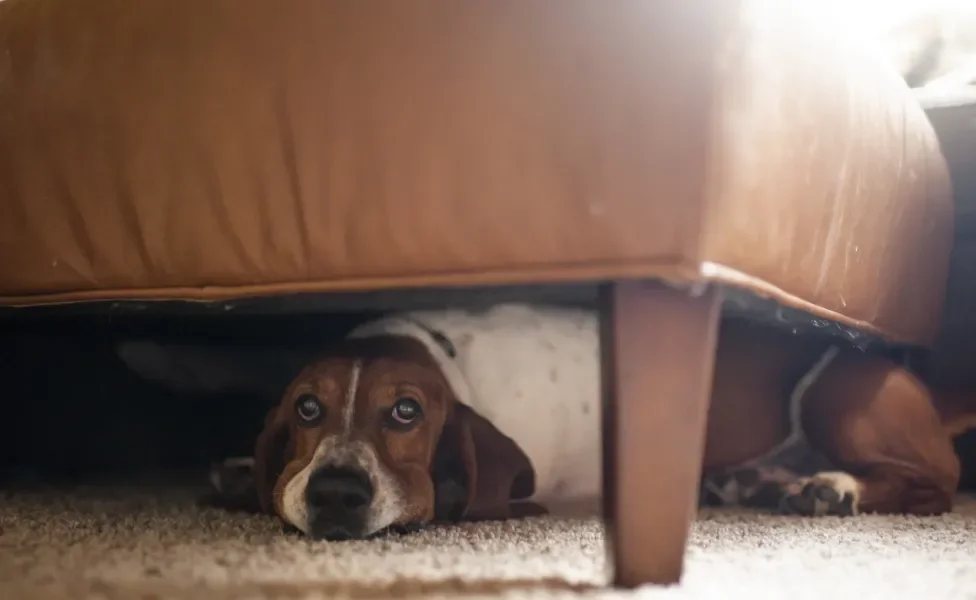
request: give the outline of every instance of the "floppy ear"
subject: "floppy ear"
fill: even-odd
[[[256,440],[254,461],[254,486],[261,509],[268,514],[274,514],[273,492],[277,481],[288,462],[288,457],[292,451],[286,411],[278,404],[267,415],[264,428]]]
[[[435,519],[448,521],[505,519],[516,516],[512,503],[529,498],[534,492],[535,474],[529,459],[514,441],[469,407],[457,402],[452,414],[444,428],[437,446],[432,474],[435,490]]]

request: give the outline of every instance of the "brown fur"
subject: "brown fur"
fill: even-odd
[[[705,471],[733,467],[769,450],[789,434],[788,406],[785,401],[798,381],[830,344],[820,339],[794,335],[745,321],[728,320],[722,323],[719,337],[712,395],[709,411],[704,463]]]
[[[918,379],[903,368],[878,357],[849,352],[842,355],[809,390],[804,415],[804,426],[811,443],[825,453],[836,467],[857,477],[862,486],[859,510],[865,512],[927,514],[937,514],[951,510],[953,495],[957,487],[960,473],[959,461],[953,450],[951,436],[928,389]]]

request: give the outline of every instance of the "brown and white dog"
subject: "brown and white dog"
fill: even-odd
[[[483,311],[445,310],[392,315],[361,326],[319,358],[294,357],[306,363],[267,417],[252,460],[229,461],[214,473],[214,485],[228,495],[253,495],[263,509],[315,539],[362,538],[392,529],[409,529],[436,520],[499,519],[598,501],[601,493],[600,390],[598,318],[594,312],[576,308],[506,304]],[[819,339],[810,339],[731,319],[723,324],[719,339],[701,495],[705,504],[738,504],[803,515],[851,515],[863,512],[931,514],[950,511],[960,472],[951,437],[976,423],[976,404],[966,396],[933,396],[917,378],[894,363]],[[203,381],[208,362],[142,343],[121,346],[119,354],[138,373],[176,385],[180,375]],[[228,369],[214,369],[215,375],[227,379]],[[249,372],[267,362],[254,358]]]

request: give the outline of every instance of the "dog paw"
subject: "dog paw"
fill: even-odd
[[[234,457],[210,464],[209,481],[214,491],[221,494],[234,495],[250,489],[254,485],[253,476],[255,461],[250,457]]]
[[[741,503],[747,488],[755,484],[760,477],[754,468],[728,470],[712,473],[704,477],[701,482],[699,501],[701,505],[713,507],[737,505]]]
[[[232,511],[261,512],[254,479],[254,459],[246,456],[241,458],[231,458],[212,464],[209,473],[210,491],[201,500],[201,504]]]
[[[853,516],[857,514],[860,486],[856,478],[844,472],[823,472],[808,478],[803,478],[788,488],[780,504],[780,510],[785,514],[808,516]]]
[[[784,497],[786,485],[797,480],[797,476],[788,470],[773,466],[748,466],[710,474],[703,479],[700,494],[700,503],[704,506],[740,506],[765,509],[775,509]]]

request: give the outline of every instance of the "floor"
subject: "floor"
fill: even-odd
[[[106,485],[66,488],[37,488],[0,492],[0,598],[293,598],[472,597],[498,595],[513,598],[599,597],[799,599],[808,598],[976,598],[976,499],[962,498],[956,514],[928,519],[866,517],[816,520],[765,516],[744,512],[707,512],[694,527],[684,585],[669,589],[648,588],[629,593],[607,591],[603,532],[599,519],[543,519],[431,529],[422,533],[367,542],[313,543],[283,534],[274,519],[223,513],[195,505],[195,489],[134,482],[124,487]]]

